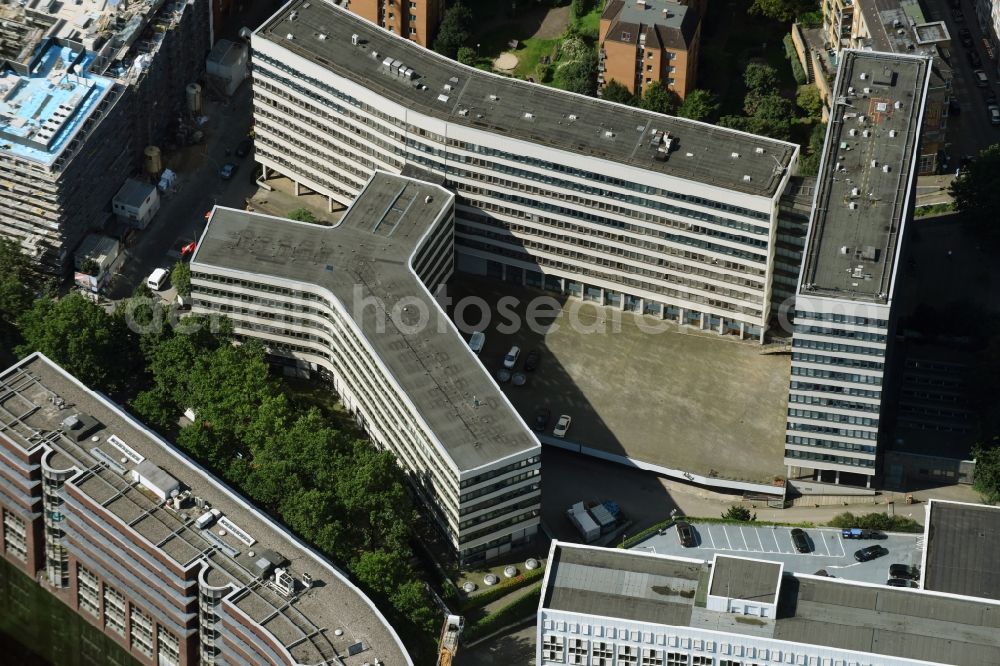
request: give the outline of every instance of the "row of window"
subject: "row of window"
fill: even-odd
[[[878,413],[880,409],[880,404],[862,403],[803,395],[791,393],[789,397],[789,402],[793,404],[803,404],[820,406],[835,409],[846,409],[874,413]]]
[[[817,383],[794,381],[790,381],[790,390],[830,393],[841,395],[864,398],[881,399],[881,391],[877,390],[863,389],[855,387],[838,386],[825,383]],[[791,374],[800,374],[794,372]]]
[[[808,432],[833,436],[848,437],[856,439],[871,440],[877,440],[879,436],[877,432],[850,429],[846,429],[817,425],[809,423],[788,422],[786,426],[788,430]]]
[[[825,411],[823,412],[793,408],[788,408],[788,415],[794,417],[828,421],[871,427],[878,427],[878,418],[874,419],[866,417],[850,415],[838,414]]]
[[[792,376],[804,376],[831,380],[836,381],[843,381],[863,384],[882,385],[882,375],[862,375],[825,370],[799,366],[793,364],[791,370]]]
[[[865,326],[883,328],[887,328],[889,323],[887,320],[856,316],[840,313],[801,311],[796,309],[795,316],[796,320],[813,320],[847,324],[861,326]],[[851,307],[846,303],[841,306],[846,310]]]
[[[816,451],[803,451],[795,449],[785,449],[785,458],[807,461],[830,463],[845,465],[864,468],[875,468],[875,460],[852,457],[848,457],[831,454],[820,453]],[[807,438],[797,438],[804,441],[790,441],[786,443],[807,444],[811,446],[823,446],[817,442],[821,441]],[[874,446],[870,452],[874,453]]]
[[[885,351],[884,347],[870,347],[844,344],[833,342],[826,342],[809,339],[805,339],[795,336],[793,339],[793,347],[798,348],[811,349],[844,353],[850,353],[883,357],[885,356]]]
[[[794,327],[794,332],[804,334],[831,336],[845,338],[865,342],[886,343],[887,339],[887,335],[883,334],[849,330],[845,329],[807,325],[797,323]]]
[[[862,369],[881,370],[884,368],[884,363],[879,361],[868,361],[838,356],[829,356],[821,354],[816,354],[797,352],[793,352],[792,357],[792,361],[807,362],[828,365],[832,365]]]

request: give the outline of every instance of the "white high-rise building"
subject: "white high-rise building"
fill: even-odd
[[[278,172],[302,187],[347,205],[377,169],[398,173],[417,167],[456,191],[456,269],[558,292],[726,334],[759,339],[769,324],[777,237],[778,204],[799,155],[796,145],[599,100],[492,74],[454,62],[376,26],[324,0],[293,0],[252,34],[252,50],[256,157],[267,174]]]
[[[886,431],[882,426],[887,362],[890,355],[901,248],[912,207],[920,131],[931,61],[925,57],[844,50],[838,75],[833,110],[818,179],[795,307],[792,362],[785,453],[791,479],[810,469],[816,479],[870,486],[877,469],[878,446]]]
[[[194,313],[223,313],[233,321],[236,336],[262,339],[273,358],[328,378],[347,409],[354,413],[374,443],[394,453],[432,517],[465,565],[493,558],[531,540],[540,522],[540,445],[430,293],[450,276],[454,261],[454,196],[447,190],[429,183],[380,172],[374,174],[339,224],[329,227],[222,208],[214,209],[191,263]]]
[[[1000,633],[996,629],[997,603],[992,600],[787,572],[781,563],[715,554],[711,561],[552,542],[537,617],[536,666],[574,665],[581,666],[910,666],[941,664],[972,666],[1000,663]]]

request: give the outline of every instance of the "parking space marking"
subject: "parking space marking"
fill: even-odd
[[[710,530],[707,525],[703,530],[700,530],[701,533],[707,534],[711,542],[710,549],[715,549],[715,543]],[[701,543],[704,543],[703,539]]]
[[[830,551],[826,543],[826,539],[824,537],[824,533],[820,533],[820,537],[819,542],[822,543],[823,547],[826,552],[826,555],[829,556],[831,555]],[[816,541],[814,538],[814,543],[816,543]]]
[[[760,547],[760,551],[758,552],[764,552],[764,547],[760,535],[761,530],[757,528],[754,528],[753,531],[756,536],[757,536],[758,544]]]
[[[781,552],[780,547],[777,541],[776,531],[777,532],[776,528],[772,527],[769,533],[771,539],[774,543],[774,551],[768,548],[767,552]]]
[[[743,542],[744,550],[751,552],[757,552],[751,550],[747,542],[745,534],[742,526],[737,526],[740,533],[741,538]]]
[[[729,550],[733,550],[732,546],[730,542],[728,532],[725,527],[724,525],[722,529],[723,533],[726,538],[727,548]]]

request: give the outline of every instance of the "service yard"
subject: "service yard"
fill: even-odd
[[[824,569],[830,576],[857,581],[886,584],[889,565],[897,563],[920,565],[922,535],[890,533],[876,539],[842,539],[840,530],[831,528],[804,528],[812,552],[798,554],[792,544],[791,527],[742,524],[699,523],[694,520],[695,546],[686,548],[681,545],[674,525],[636,545],[631,549],[651,551],[658,554],[680,556],[711,560],[716,552],[726,554],[783,562],[786,570],[810,575]],[[867,562],[858,563],[854,558],[855,551],[872,545],[878,545],[888,549],[888,554]]]

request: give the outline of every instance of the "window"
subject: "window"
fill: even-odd
[[[655,649],[645,648],[642,651],[642,655],[641,666],[663,666],[664,662],[664,658],[663,651]]]
[[[3,532],[6,553],[23,562],[27,560],[27,545],[25,523],[20,517],[5,510],[3,512]]]
[[[115,589],[105,583],[104,588],[104,625],[106,630],[109,629],[124,637],[125,629],[125,599],[123,595]]]
[[[694,655],[691,662],[692,666],[712,666],[715,660],[711,657],[700,655]]]
[[[668,652],[666,662],[667,666],[688,666],[688,656],[686,653]]]
[[[417,31],[416,28],[411,26],[410,28],[409,26],[409,34],[411,35],[415,35]]]
[[[543,637],[543,646],[542,651],[543,661],[550,663],[564,663],[564,640],[561,636],[553,635],[547,635]]]
[[[630,41],[632,37],[631,33],[629,32],[624,32],[624,30],[621,34],[621,39],[624,41]]]
[[[78,604],[79,608],[95,617],[99,616],[99,602],[100,598],[98,577],[94,574],[78,563],[77,571]]]
[[[160,627],[157,632],[158,644],[158,666],[176,666],[180,663],[179,642],[177,637]]]
[[[409,21],[413,22],[417,21],[417,16],[413,14],[410,14],[409,17]]]
[[[653,66],[650,64],[649,63],[646,67],[646,71],[648,72],[653,70]]]
[[[152,618],[134,605],[131,605],[130,612],[130,643],[132,648],[147,656],[152,656],[153,640],[152,642],[153,630]]]
[[[638,663],[638,648],[628,645],[619,645],[618,647],[617,666],[625,666]]]

